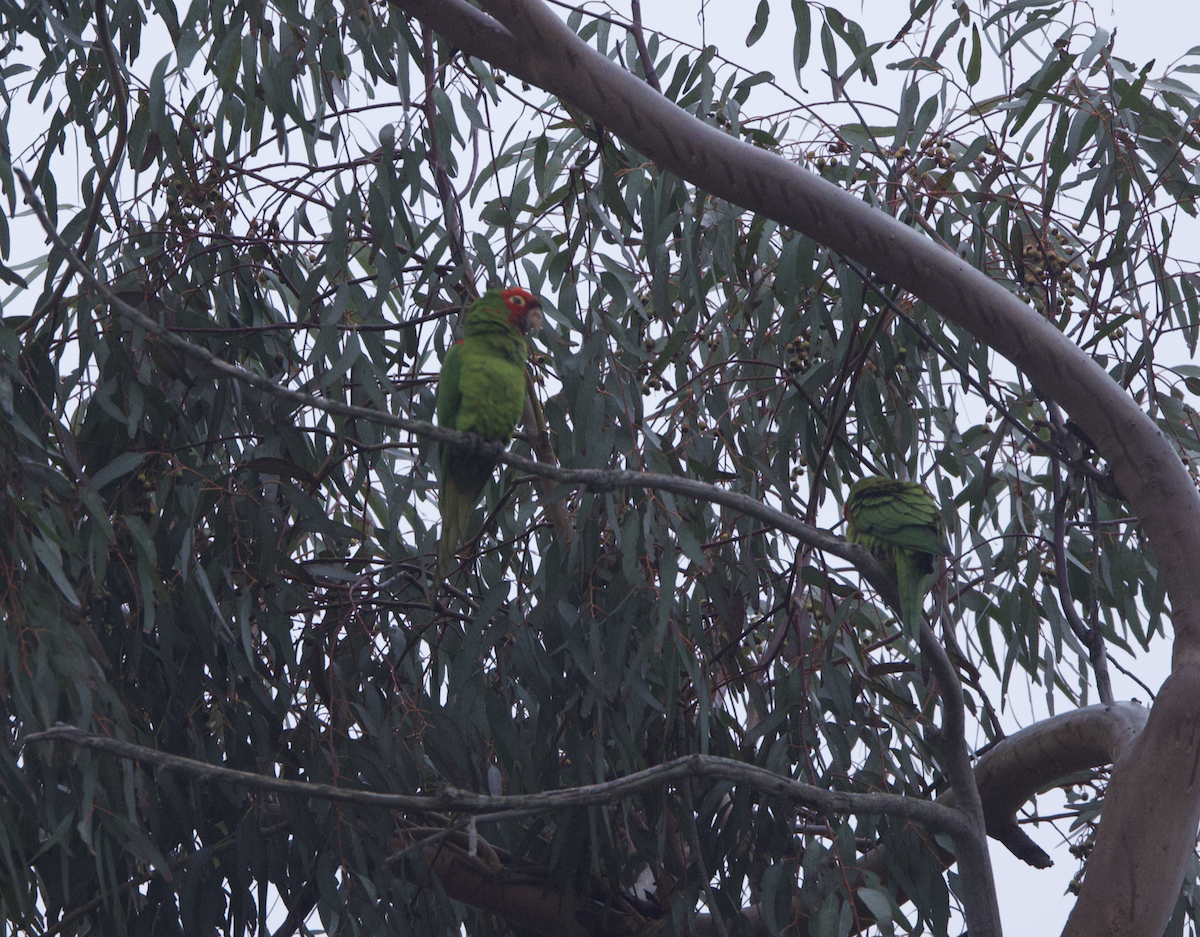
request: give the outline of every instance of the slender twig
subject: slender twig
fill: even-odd
[[[840,435],[846,417],[854,403],[854,393],[866,362],[870,349],[883,326],[885,317],[882,313],[875,320],[856,352],[855,340],[859,332],[859,323],[856,319],[850,327],[846,350],[838,374],[833,383],[833,391],[822,410],[833,410],[835,415],[827,424],[827,432],[823,441],[820,456],[811,473],[816,485],[824,476],[824,467],[836,439]],[[814,513],[819,500],[814,494],[809,499],[809,517]],[[844,401],[840,398],[844,388],[846,392]],[[856,271],[862,279],[861,272]]]
[[[661,92],[661,87],[652,58],[645,40],[641,17],[640,0],[631,0],[632,14],[632,30],[647,83],[656,91]]]
[[[433,92],[437,84],[438,73],[433,44],[433,30],[427,25],[422,26],[422,45],[425,80],[424,108],[428,132],[428,160],[442,205],[451,254],[461,273],[461,288],[465,297],[472,297],[478,294],[470,267],[467,262],[464,247],[460,209],[439,144],[436,130],[437,124],[437,106]]]
[[[1156,697],[1156,692],[1151,688],[1137,675],[1121,665],[1116,659],[1108,658],[1114,668],[1138,684],[1148,695],[1148,700],[1152,703]]]
[[[1096,683],[1097,693],[1102,703],[1112,703],[1114,699],[1107,663],[1107,652],[1102,630],[1085,626],[1076,609],[1069,582],[1069,569],[1066,550],[1067,537],[1066,510],[1070,494],[1063,486],[1058,455],[1051,452],[1051,468],[1055,501],[1053,546],[1055,569],[1060,605],[1072,631],[1087,648]],[[1051,403],[1049,409],[1053,427],[1058,434],[1065,431],[1058,408]]]

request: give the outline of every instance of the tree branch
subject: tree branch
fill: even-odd
[[[1142,732],[1116,763],[1105,795],[1104,810],[1082,890],[1063,932],[1063,937],[1091,937],[1102,934],[1117,937],[1161,937],[1171,919],[1190,860],[1194,854],[1200,806],[1195,783],[1200,745],[1200,666],[1178,663],[1160,690]]]
[[[1030,855],[1014,850],[1029,862],[1041,851],[1016,825],[1015,815],[1024,802],[1039,790],[1081,770],[1117,762],[1135,747],[1146,723],[1148,710],[1132,702],[1088,707],[1044,720],[1001,741],[978,760],[975,773],[990,835],[1013,849],[1014,835],[1023,838]],[[75,727],[59,726],[26,737],[26,742],[61,740],[152,764],[205,780],[212,779],[302,796],[315,797],[379,808],[428,811],[445,809],[447,799],[435,804],[435,797],[452,798],[451,808],[484,819],[499,821],[550,808],[548,795],[527,795],[512,809],[512,798],[491,798],[450,790],[432,796],[390,795],[267,777],[184,758],[86,732]],[[422,848],[452,898],[499,913],[541,933],[554,934],[571,908],[557,891],[546,892],[543,885],[522,884],[492,873],[482,874],[474,863],[438,848],[443,839],[457,835],[455,826],[426,835],[419,829],[405,831],[410,844],[403,852]],[[640,790],[689,777],[717,777],[759,785],[760,779],[795,787],[796,783],[759,769],[711,756],[690,756],[613,782],[556,792],[560,796],[593,796],[589,803],[608,803]],[[886,866],[873,851],[859,864],[887,879]],[[696,933],[720,933],[713,915],[697,915]],[[755,933],[766,933],[756,906],[743,910]],[[952,791],[933,806],[947,809],[956,806]],[[933,830],[935,823],[912,816]],[[848,795],[852,797],[886,797],[891,795]],[[529,806],[539,799],[548,806]],[[552,806],[581,806],[559,802]],[[723,773],[734,765],[739,770]]]
[[[1097,693],[1102,703],[1113,703],[1114,699],[1107,664],[1107,651],[1102,631],[1098,628],[1091,629],[1084,624],[1076,609],[1069,582],[1069,568],[1066,550],[1068,536],[1066,522],[1066,513],[1068,493],[1064,488],[1060,469],[1060,459],[1056,452],[1051,452],[1051,473],[1053,478],[1054,510],[1054,535],[1052,543],[1059,602],[1070,628],[1088,650],[1096,682]],[[1056,429],[1062,430],[1062,421],[1052,403],[1049,409]]]
[[[641,17],[640,0],[631,0],[631,6],[632,30],[647,83],[657,92],[661,93],[661,88],[653,60],[646,42]]]
[[[73,726],[58,725],[26,736],[26,743],[59,741],[183,773],[200,780],[239,783],[254,789],[383,809],[486,814],[494,820],[572,808],[611,803],[661,785],[689,778],[713,778],[749,785],[767,794],[824,812],[891,815],[921,823],[930,830],[955,835],[963,832],[965,823],[959,810],[929,801],[892,794],[839,792],[806,784],[736,760],[707,755],[692,754],[611,781],[537,794],[493,796],[477,794],[448,786],[434,795],[390,794],[277,778],[215,765],[88,732]]]
[[[999,910],[986,836],[985,815],[966,743],[964,701],[961,683],[945,649],[923,620],[919,634],[920,646],[936,678],[942,713],[941,730],[930,732],[930,739],[939,751],[958,807],[963,813],[966,829],[952,835],[959,868],[959,892],[964,904],[964,912],[971,935],[1000,934]]]
[[[1061,779],[1086,769],[1117,763],[1136,742],[1145,727],[1149,711],[1137,703],[1122,702],[1086,707],[1043,720],[1000,741],[978,760],[974,770],[989,835],[1004,844],[1018,857],[1035,866],[1045,867],[1051,864],[1048,856],[1017,825],[1016,812],[1039,791]],[[953,797],[941,797],[941,803],[953,803]]]
[[[422,51],[424,67],[425,86],[424,111],[428,130],[427,159],[442,206],[450,252],[460,273],[459,296],[471,299],[479,295],[464,249],[461,212],[438,141],[437,128],[437,105],[433,91],[437,85],[438,71],[433,44],[433,31],[427,24],[422,30]]]

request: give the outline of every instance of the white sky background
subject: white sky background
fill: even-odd
[[[754,22],[755,0],[642,0],[643,26],[702,47],[705,41],[717,45],[720,55],[752,71],[771,70],[782,87],[815,104],[827,102],[831,93],[817,34],[819,15],[814,12],[812,46],[803,74],[804,92],[797,88],[791,61],[794,28],[790,0],[770,0],[771,15],[766,33],[753,47],[747,48],[744,41]],[[1064,892],[1079,866],[1058,834],[1047,823],[1026,829],[1054,859],[1054,867],[1041,871],[1016,859],[1002,846],[989,840],[1004,929],[1008,935],[1059,935],[1076,899]],[[1139,66],[1156,59],[1150,77],[1157,78],[1193,47],[1200,46],[1200,7],[1195,0],[1103,0],[1094,7],[1097,25],[1117,33],[1114,54]],[[863,25],[869,43],[892,37],[907,18],[909,3],[898,0],[861,0],[855,4],[834,1],[831,6]],[[1010,684],[1014,692],[1001,719],[1008,732],[1048,715],[1042,688],[1031,687],[1028,696],[1018,676]],[[1159,687],[1170,671],[1170,642],[1160,640],[1150,653],[1131,660],[1123,655],[1117,658],[1153,689]],[[894,108],[906,73],[878,69],[879,86],[873,88],[856,76],[847,87],[851,95]],[[1200,259],[1200,225],[1187,224],[1188,248],[1178,230],[1172,253]],[[1138,698],[1146,702],[1146,693],[1115,669],[1111,674],[1117,699]],[[985,50],[980,88],[998,79],[996,60]],[[1055,814],[1064,800],[1059,792],[1039,798],[1038,807],[1043,815]],[[1181,341],[1176,355],[1163,356],[1171,365],[1185,362],[1189,354]],[[763,113],[762,106],[755,103],[760,86],[747,104],[746,113]],[[839,69],[851,63],[844,47],[839,47]],[[611,6],[628,16],[628,3],[614,2]],[[994,700],[999,698],[998,686],[988,688]],[[979,97],[987,97],[991,90],[976,91]],[[868,121],[876,122],[877,115],[868,113]]]

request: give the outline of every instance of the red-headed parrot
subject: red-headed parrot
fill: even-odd
[[[440,426],[476,434],[489,442],[508,443],[523,411],[526,392],[525,366],[528,348],[526,335],[541,328],[542,310],[538,299],[522,288],[491,289],[468,307],[465,316],[464,338],[448,349],[443,361],[437,392],[437,415]],[[440,510],[443,521],[437,561],[437,578],[442,581],[450,568],[473,511],[496,464],[495,459],[443,444],[440,448],[441,477]]]
[[[899,588],[901,619],[905,632],[915,637],[920,625],[927,578],[934,573],[934,557],[951,555],[944,538],[941,516],[936,501],[922,485],[880,477],[869,477],[854,483],[844,504],[844,514],[848,521],[847,539],[868,549],[883,566],[895,576]]]

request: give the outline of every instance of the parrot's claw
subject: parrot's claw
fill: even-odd
[[[466,431],[462,433],[466,438],[464,442],[454,444],[461,452],[473,456],[496,457],[505,450],[505,443],[489,440],[472,431]]]

